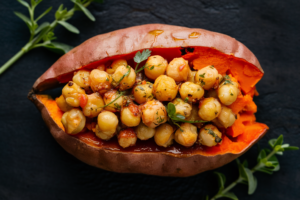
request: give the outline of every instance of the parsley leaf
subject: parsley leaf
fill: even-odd
[[[142,53],[139,51],[137,52],[134,58],[134,61],[139,64],[140,63],[145,60],[151,55],[151,51],[148,49],[144,50],[143,49]]]

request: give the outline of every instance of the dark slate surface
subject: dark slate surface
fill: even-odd
[[[242,42],[253,51],[260,61],[265,71],[265,75],[258,85],[260,96],[256,98],[258,109],[257,120],[266,123],[270,126],[270,131],[259,143],[260,147],[266,146],[268,140],[283,134],[287,143],[300,146],[300,103],[299,78],[300,70],[299,66],[300,40],[300,2],[296,0],[285,1],[279,0],[264,0],[240,1],[226,0],[222,1],[196,0],[183,1],[161,0],[144,1],[138,0],[129,1],[115,0],[107,0],[105,4],[93,4],[90,9],[97,19],[96,23],[89,21],[83,14],[79,13],[69,21],[81,30],[81,35],[70,34],[62,28],[58,28],[56,33],[60,41],[73,45],[77,45],[95,35],[135,25],[150,23],[162,23],[202,28],[227,34]],[[185,178],[167,178],[133,174],[118,174],[97,169],[80,162],[64,151],[51,136],[38,111],[26,96],[34,81],[60,57],[44,49],[39,49],[30,52],[5,73],[0,78],[0,198],[5,200],[30,199],[132,199],[199,199],[207,194],[213,195],[217,189],[217,181],[212,172],[206,172],[193,177]],[[293,200],[300,199],[300,161],[299,152],[289,152],[279,159],[281,163],[281,170],[273,175],[257,173],[258,183],[258,189],[254,195],[248,197],[246,186],[239,186],[233,190],[240,199],[273,200],[289,199]],[[25,8],[20,5],[15,1],[2,1],[0,3],[0,65],[11,57],[27,42],[29,35],[25,24],[12,14],[13,10],[25,12]],[[228,182],[234,180],[238,173],[235,162],[233,162],[217,170],[226,173]],[[38,12],[52,6],[56,9],[61,2],[70,7],[72,4],[67,0],[48,0],[39,5]],[[256,145],[241,158],[247,158],[253,167],[256,159],[258,146]],[[54,10],[45,18],[52,21]]]

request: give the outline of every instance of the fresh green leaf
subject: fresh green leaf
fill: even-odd
[[[50,31],[52,32],[48,32],[48,33],[44,35],[43,40],[44,42],[48,41],[52,41],[52,40],[56,39],[54,32]]]
[[[151,51],[148,49],[146,49],[142,51],[142,53],[139,51],[137,52],[134,58],[134,61],[137,63],[141,63],[141,62],[146,60],[151,55]]]
[[[282,145],[283,141],[283,135],[280,135],[277,139],[273,139],[269,140],[269,145],[273,148],[274,148],[278,145]]]
[[[28,17],[23,14],[19,12],[16,12],[15,10],[14,14],[20,18],[20,19],[24,21],[29,28],[30,29],[31,29],[32,25],[31,21]]]
[[[38,21],[52,10],[52,7],[50,7],[42,13],[35,21],[37,22]]]
[[[64,19],[65,17],[68,13],[67,8],[64,9],[63,6],[63,4],[61,4],[55,14],[56,21],[57,19],[58,21]]]
[[[290,147],[285,147],[284,149],[285,151],[290,150],[299,150],[299,147],[293,146],[288,146]]]
[[[51,42],[51,43],[44,46],[46,48],[49,50],[59,54],[64,54],[70,51],[73,47],[69,45],[63,43],[55,42]]]
[[[59,21],[57,22],[71,32],[76,33],[74,34],[79,34],[80,32],[76,27],[67,22],[63,21]]]
[[[85,15],[92,21],[95,21],[95,17],[91,14],[91,12],[80,3],[75,0],[71,0],[72,2],[80,8],[80,10],[82,10]]]
[[[175,115],[176,111],[176,108],[174,104],[172,103],[168,103],[168,105],[167,109],[168,107],[167,111],[170,116],[171,116]]]
[[[235,194],[231,192],[228,192],[224,194],[221,196],[234,200],[238,200],[238,198]]]
[[[18,2],[29,9],[30,9],[30,6],[26,1],[22,0],[17,0]]]
[[[36,7],[41,1],[42,3],[42,0],[31,0],[31,3],[32,7]]]
[[[226,180],[226,179],[225,175],[219,172],[214,172],[214,175],[215,173],[218,177],[219,189],[218,193],[221,193],[224,189],[225,184]]]
[[[257,171],[263,172],[271,175],[272,173],[273,175],[273,171],[267,168],[263,168],[265,167],[257,169]]]
[[[185,120],[185,117],[184,116],[180,114],[176,114],[175,117],[182,120]]]
[[[259,162],[267,156],[266,153],[265,149],[262,149],[259,154],[257,160],[257,162]]]
[[[242,164],[243,166],[247,168],[248,166],[248,162],[249,161],[245,160],[244,161]]]
[[[45,28],[47,28],[51,25],[47,22],[42,23],[35,31],[35,34],[37,34]]]

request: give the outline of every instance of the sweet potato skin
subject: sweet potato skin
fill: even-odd
[[[188,177],[209,170],[215,169],[232,161],[244,153],[262,137],[267,131],[263,132],[257,139],[253,141],[238,154],[229,153],[213,156],[206,156],[195,154],[182,156],[169,153],[150,152],[146,153],[130,152],[122,152],[93,147],[65,133],[53,120],[44,104],[37,98],[35,93],[54,87],[59,84],[57,77],[99,60],[116,55],[127,54],[138,50],[155,47],[160,48],[193,46],[212,47],[226,54],[233,54],[239,58],[243,58],[254,65],[263,72],[258,60],[250,50],[242,44],[229,36],[201,29],[192,29],[183,27],[159,24],[149,24],[120,30],[109,33],[96,36],[86,41],[63,56],[55,63],[34,83],[33,88],[29,93],[28,97],[36,106],[40,111],[45,122],[55,140],[68,152],[80,160],[88,164],[105,170],[123,173],[140,173],[161,176]],[[164,30],[159,36],[148,33],[154,30]],[[200,33],[199,38],[189,38],[189,35],[194,32]],[[173,40],[175,38],[180,40]]]

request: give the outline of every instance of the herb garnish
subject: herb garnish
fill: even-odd
[[[223,80],[221,84],[225,84],[223,85],[229,84],[233,85],[232,81],[230,77],[231,76],[225,75],[223,78]]]
[[[201,74],[199,76],[203,78],[205,78],[205,73]]]
[[[184,100],[185,103],[186,101],[186,104],[189,100],[189,98],[187,96]]]
[[[143,49],[142,54],[139,50],[136,54],[134,58],[134,60],[137,64],[135,68],[135,72],[137,73],[145,68],[145,66],[141,67],[143,68],[137,69],[139,64],[144,61],[148,59],[148,58],[151,54],[151,51],[148,49],[145,50],[144,51]]]
[[[215,134],[213,130],[206,128],[204,129],[208,131],[208,134],[212,135],[215,139],[216,144],[217,143],[219,143],[223,140],[216,134]]]
[[[131,71],[131,67],[128,65],[125,67],[129,70],[119,79],[121,80],[116,81],[113,79],[112,85],[115,87],[117,87],[123,79],[127,76],[129,76],[129,75]]]
[[[215,200],[223,197],[228,198],[234,200],[238,200],[237,196],[233,193],[229,191],[233,188],[240,183],[248,185],[248,194],[250,195],[254,193],[257,187],[257,180],[253,174],[257,171],[263,172],[268,174],[272,174],[274,172],[279,170],[280,168],[279,162],[276,155],[283,155],[283,152],[289,150],[297,150],[300,148],[293,146],[288,145],[290,144],[283,144],[283,136],[281,135],[276,139],[270,139],[269,144],[273,150],[266,148],[261,150],[258,156],[257,160],[258,162],[256,166],[250,170],[248,167],[248,163],[246,159],[242,164],[237,158],[237,163],[239,172],[239,176],[237,180],[233,182],[225,188],[225,183],[226,179],[225,175],[219,172],[213,172],[218,176],[219,186],[219,190],[217,194],[210,199],[211,200]],[[209,200],[209,197],[210,196],[206,196],[206,200]]]
[[[98,108],[104,108],[110,105],[116,101],[118,99],[125,94],[126,91],[122,91],[124,92],[120,92],[120,93],[114,100],[107,104],[101,107]],[[114,105],[115,107],[115,104]]]

